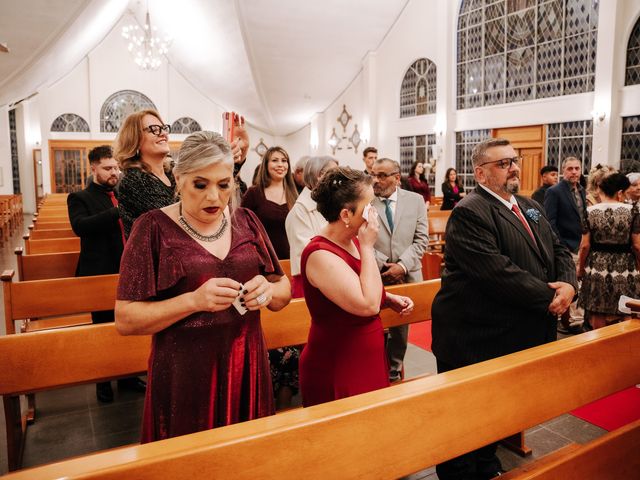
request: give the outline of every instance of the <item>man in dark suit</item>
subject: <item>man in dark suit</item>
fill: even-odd
[[[389,285],[422,281],[422,256],[428,245],[428,234],[427,213],[424,199],[420,194],[400,189],[400,165],[392,159],[382,158],[375,161],[372,169],[373,187],[376,196],[371,204],[377,209],[381,225],[374,248],[378,267],[381,271],[384,284]],[[389,378],[392,383],[401,380],[404,357],[406,353],[409,329],[408,325],[389,328],[386,349],[389,362]]]
[[[432,348],[437,360],[438,372],[444,372],[556,340],[556,316],[567,309],[576,292],[576,271],[569,252],[558,240],[548,221],[535,202],[518,195],[520,180],[519,158],[507,139],[489,139],[475,146],[472,157],[477,184],[476,189],[459,202],[448,221],[446,233],[445,265],[441,289],[434,301],[432,311]],[[495,452],[498,445],[494,443],[436,466],[439,480],[493,478],[503,471]]]
[[[81,240],[80,254],[75,276],[87,276],[118,273],[124,244],[123,230],[121,226],[114,189],[118,181],[120,172],[110,146],[104,145],[95,148],[88,153],[93,180],[84,190],[69,194],[67,201],[70,221],[73,231]],[[113,401],[113,393],[110,382],[102,382],[96,386],[97,397],[100,402],[107,403]],[[114,311],[106,311],[92,312],[92,323],[114,322]],[[136,378],[120,381],[120,386],[142,392],[145,383]]]
[[[557,185],[548,189],[545,195],[544,207],[552,227],[562,243],[571,251],[573,260],[577,264],[578,258],[577,254],[582,235],[582,227],[586,217],[587,202],[584,188],[580,185],[581,169],[581,161],[574,157],[567,157],[562,162],[561,166],[563,178]],[[570,308],[561,318],[561,324],[557,328],[563,333],[581,333],[585,312],[574,303]]]
[[[544,199],[546,191],[551,187],[558,183],[558,167],[550,165],[546,165],[540,169],[540,173],[542,181],[542,185],[532,194],[531,198],[536,201],[542,206],[544,206]]]

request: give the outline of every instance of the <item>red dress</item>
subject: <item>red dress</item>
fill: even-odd
[[[153,335],[151,352],[148,365],[148,378],[142,425],[142,443],[173,437],[274,414],[273,394],[267,352],[258,311],[248,312],[242,317],[232,305],[222,312],[196,312]],[[252,212],[239,207],[231,219],[231,245],[228,255],[222,260],[209,253],[162,211],[153,210],[141,216],[134,224],[122,258],[117,299],[133,301],[164,300],[195,290],[207,280],[216,277],[228,277],[244,283],[258,274],[282,274],[279,263],[262,225]]]
[[[304,407],[379,389],[389,385],[388,374],[388,363],[385,351],[383,328],[379,314],[365,317],[354,315],[340,308],[309,283],[306,274],[306,265],[309,255],[316,250],[325,250],[333,253],[341,258],[359,275],[361,262],[339,246],[324,237],[315,236],[304,250],[301,257],[301,272],[306,300],[312,319],[308,342],[304,349],[300,358],[300,385]],[[355,243],[359,251],[359,245],[356,239]]]

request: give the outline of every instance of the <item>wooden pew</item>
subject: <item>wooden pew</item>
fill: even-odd
[[[61,228],[59,229],[45,229],[31,230],[30,233],[23,236],[25,240],[29,238],[33,240],[50,239],[63,238],[76,237],[76,235],[71,228]]]
[[[7,479],[120,479],[193,478],[280,479],[283,472],[304,472],[305,478],[369,478],[392,479],[407,475],[538,424],[584,404],[640,382],[640,320],[625,322],[435,376],[308,408],[289,411],[279,415],[144,445],[124,447],[11,474]],[[543,473],[535,477],[512,474],[510,478],[584,479],[635,478],[640,470],[640,429],[637,423],[582,446],[573,448],[569,454],[543,465]],[[0,385],[11,384],[14,392],[25,387],[25,375],[0,378]],[[4,377],[17,369],[9,367],[0,372]],[[0,338],[0,351],[4,363],[4,349]],[[103,332],[112,325],[97,325]],[[59,334],[63,331],[30,335]]]
[[[446,215],[442,216],[428,216],[428,230],[429,238],[428,251],[437,251],[442,252],[443,247],[445,244],[445,238],[446,226],[450,215]]]
[[[70,229],[71,227],[69,220],[58,222],[46,221],[38,222],[37,219],[33,219],[33,223],[29,227],[30,230],[61,229]]]
[[[17,395],[84,383],[88,383],[143,373],[146,369],[150,345],[150,336],[136,336],[122,337],[117,334],[114,324],[100,324],[41,331],[0,337],[0,393],[4,396],[8,451],[11,470],[19,467],[25,428],[21,415]],[[50,311],[55,314],[68,314],[84,312],[96,305],[96,309],[113,308],[117,275],[87,277],[36,282],[23,282],[22,287],[10,292],[11,308],[14,316],[43,316]],[[262,309],[261,319],[268,349],[306,343],[311,322],[310,315],[303,299],[297,299],[279,313]],[[381,312],[385,327],[430,320],[431,304],[441,284],[438,280],[426,282],[389,287],[388,291],[412,297],[417,305],[412,314],[402,317],[388,309]],[[39,304],[32,305],[27,299],[36,292],[51,287],[56,283],[60,287],[60,295],[52,295]],[[78,298],[68,299],[68,289],[75,288],[83,292]],[[109,356],[99,356],[94,352],[109,352]],[[105,298],[96,298],[103,290]],[[7,284],[5,280],[5,299]]]
[[[23,247],[17,247],[14,251],[17,259],[18,275],[18,280],[23,281],[38,280],[71,277],[75,276],[79,255],[79,251],[44,254],[25,255]]]
[[[80,237],[67,237],[65,238],[59,238],[35,240],[28,238],[25,239],[25,253],[30,254],[56,253],[65,252],[72,252],[80,250]]]
[[[422,266],[422,271],[423,279],[426,280],[436,279],[441,277],[443,259],[443,255],[440,253],[435,253],[425,252],[421,260]]]

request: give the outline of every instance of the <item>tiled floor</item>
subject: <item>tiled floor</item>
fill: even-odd
[[[113,382],[115,397],[114,404],[104,405],[98,404],[95,397],[95,385],[87,385],[37,394],[37,418],[35,423],[28,427],[23,463],[24,467],[34,466],[75,456],[137,442],[139,438],[143,395],[129,392],[119,392]],[[526,444],[533,449],[533,455],[524,459],[500,446],[498,453],[506,470],[533,460],[573,442],[584,443],[605,433],[602,429],[570,415],[566,414],[526,431]],[[410,344],[406,357],[405,372],[408,378],[425,373],[436,371],[435,358],[431,353]],[[10,245],[0,248],[1,269],[15,269],[14,247],[21,244],[21,233],[15,233]],[[3,414],[0,420],[0,474],[7,472],[5,427]],[[436,470],[432,467],[407,477],[412,480],[424,479],[437,480]],[[0,320],[0,328],[4,335],[4,322]]]

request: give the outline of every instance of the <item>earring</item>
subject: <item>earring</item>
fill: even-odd
[[[138,156],[140,156],[140,152],[138,148],[136,151],[136,156],[140,157]]]
[[[348,223],[346,223],[345,226],[346,228],[350,228],[350,224]]]

